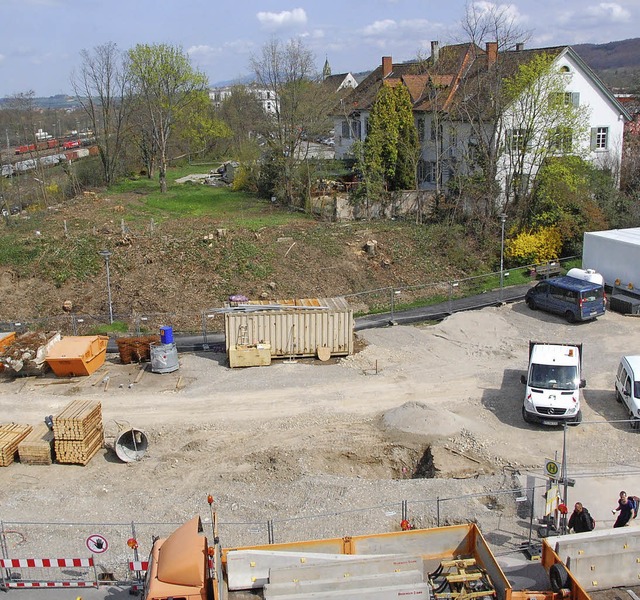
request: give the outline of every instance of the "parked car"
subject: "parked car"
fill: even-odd
[[[604,286],[600,283],[584,280],[569,276],[561,276],[542,281],[528,290],[525,296],[525,301],[531,310],[541,309],[564,316],[568,322],[592,320],[605,314],[605,293]]]
[[[616,398],[618,402],[623,403],[626,407],[632,420],[632,428],[636,429],[640,429],[640,355],[634,356],[623,356],[620,361],[616,375],[615,384]]]

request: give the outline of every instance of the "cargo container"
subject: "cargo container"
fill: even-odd
[[[640,291],[640,228],[631,228],[592,232],[584,232],[582,264],[584,269],[592,269],[601,274],[607,287],[621,289]]]
[[[327,298],[269,301],[251,301],[240,303],[229,303],[225,309],[225,333],[226,351],[235,346],[263,344],[270,344],[271,358],[300,357],[322,357],[352,355],[354,344],[353,338],[354,324],[353,311],[344,297]]]

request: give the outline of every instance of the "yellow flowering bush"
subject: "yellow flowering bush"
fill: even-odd
[[[533,231],[523,231],[513,238],[509,239],[505,244],[505,256],[512,264],[521,265],[535,264],[558,259],[562,245],[562,239],[559,230],[555,227],[543,227]]]

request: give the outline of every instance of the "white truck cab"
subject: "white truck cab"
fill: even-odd
[[[543,343],[529,341],[529,363],[527,375],[521,377],[522,383],[526,385],[525,395],[522,410],[523,417],[526,422],[547,425],[557,425],[565,423],[577,424],[582,421],[580,389],[586,386],[586,382],[582,377],[582,344]]]
[[[620,360],[615,381],[616,399],[625,405],[632,420],[631,426],[634,430],[640,428],[640,356],[623,356]]]

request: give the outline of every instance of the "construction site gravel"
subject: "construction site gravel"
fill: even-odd
[[[0,378],[0,421],[36,424],[77,398],[100,400],[107,444],[86,466],[61,465],[37,466],[14,463],[0,470],[0,520],[7,522],[181,523],[196,514],[207,515],[206,495],[214,495],[222,545],[267,543],[266,537],[251,524],[302,517],[287,530],[276,530],[276,541],[386,531],[400,528],[400,501],[412,501],[409,517],[415,527],[436,525],[435,499],[479,495],[473,502],[446,502],[440,515],[441,525],[475,520],[493,530],[496,516],[517,519],[491,492],[512,489],[526,472],[541,474],[546,460],[562,452],[563,429],[528,425],[520,416],[524,388],[519,379],[526,369],[529,340],[584,343],[584,422],[568,433],[572,469],[603,473],[639,462],[638,434],[621,421],[628,417],[613,393],[614,372],[621,354],[640,354],[640,319],[609,312],[597,321],[571,325],[554,316],[532,311],[521,302],[452,315],[438,324],[388,327],[357,332],[362,349],[354,355],[325,362],[309,360],[277,361],[269,366],[230,370],[224,353],[180,353],[180,370],[165,374],[139,371],[144,365],[121,365],[117,354],[108,355],[105,365],[90,377],[66,380],[53,377]],[[145,432],[149,446],[141,461],[122,463],[109,446],[121,431],[132,427]],[[319,527],[311,516],[333,515]],[[370,507],[391,507],[386,510],[361,511]]]

